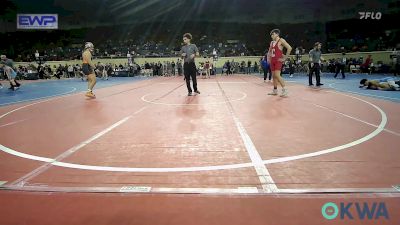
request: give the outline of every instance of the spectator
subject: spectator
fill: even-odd
[[[68,76],[69,78],[74,76],[74,69],[72,65],[69,65],[67,71],[68,69]]]
[[[342,79],[345,79],[345,68],[347,60],[345,56],[345,53],[342,53],[342,58],[337,59],[336,64],[336,74],[334,76],[335,79],[339,73],[340,71],[342,75]]]
[[[396,48],[392,55],[393,62],[393,66],[394,76],[397,76],[399,74],[400,70],[400,51],[396,51]]]
[[[251,65],[252,65],[250,60],[248,60],[247,65],[247,69],[246,73],[249,74],[251,73]]]
[[[309,53],[310,70],[309,75],[309,86],[312,86],[313,84],[312,79],[313,73],[315,73],[316,79],[316,86],[319,86],[324,85],[320,82],[320,78],[321,62],[325,59],[320,55],[322,54],[321,50],[322,44],[318,42],[317,41],[314,45],[314,47]]]
[[[370,65],[372,61],[371,55],[368,55],[368,56],[364,63],[360,65],[361,72],[364,73],[369,73],[370,71]]]
[[[172,75],[175,76],[175,66],[176,66],[174,61],[173,60],[171,64],[172,70]]]
[[[38,62],[40,55],[39,53],[38,50],[36,50],[34,55],[35,55],[36,62],[37,60]]]
[[[178,74],[180,76],[182,76],[182,62],[179,58],[177,62]]]

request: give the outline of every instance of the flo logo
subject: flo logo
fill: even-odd
[[[384,219],[389,220],[389,214],[387,209],[385,203],[381,202],[375,202],[371,204],[365,203],[342,203],[338,206],[337,204],[331,202],[327,202],[329,203],[324,204],[321,211],[324,218],[328,220],[332,220],[338,217],[342,220],[348,219],[351,220],[355,219],[364,220],[373,220]]]
[[[382,17],[382,13],[380,12],[359,12],[360,16],[360,19],[369,19],[380,20]]]

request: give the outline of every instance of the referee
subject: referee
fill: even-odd
[[[193,95],[192,90],[190,83],[190,78],[192,78],[194,92],[198,94],[200,94],[200,93],[197,88],[197,79],[196,77],[197,73],[197,69],[194,60],[196,56],[199,56],[199,51],[196,45],[195,44],[191,44],[192,36],[190,33],[184,33],[183,38],[184,46],[182,46],[181,53],[181,55],[184,60],[184,73],[188,91],[188,96],[192,96]]]
[[[312,86],[313,84],[312,77],[314,72],[315,72],[316,80],[316,86],[320,86],[323,85],[320,81],[320,72],[321,68],[320,63],[324,60],[322,56],[321,55],[321,50],[322,44],[318,42],[317,41],[314,45],[314,47],[309,53],[310,70],[309,75],[309,86]]]

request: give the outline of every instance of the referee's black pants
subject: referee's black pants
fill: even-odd
[[[184,72],[187,88],[189,93],[193,92],[190,84],[190,79],[192,79],[193,84],[193,88],[196,93],[197,89],[197,77],[196,79],[197,71],[196,66],[194,62],[185,62],[184,65]]]
[[[316,84],[317,86],[321,84],[320,79],[320,70],[321,68],[319,63],[314,63],[314,64],[312,68],[310,64],[309,80],[309,85],[313,85],[312,77],[313,73],[315,73],[316,79]]]
[[[340,72],[341,72],[343,80],[344,78],[345,80],[345,73],[344,75],[345,65],[341,64],[339,64],[338,66],[337,64],[336,73],[334,76],[335,79],[339,73]]]

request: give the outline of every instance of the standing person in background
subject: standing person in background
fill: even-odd
[[[342,58],[339,58],[337,62],[336,69],[336,75],[335,73],[334,78],[336,78],[340,71],[342,75],[342,79],[345,79],[345,68],[347,60],[345,56],[345,55],[344,51],[342,54]]]
[[[249,74],[251,73],[251,64],[252,64],[250,60],[248,60],[247,64],[247,68],[246,73]]]
[[[105,66],[102,62],[100,65],[101,77],[103,80],[108,80],[108,75],[106,65]]]
[[[216,75],[216,72],[213,60],[212,59],[214,58],[210,57],[209,59],[210,65],[210,75]]]
[[[227,75],[231,74],[231,66],[234,66],[232,65],[231,64],[229,60],[228,60],[226,64],[227,71],[226,72]]]
[[[36,62],[37,61],[39,61],[40,54],[39,53],[37,49],[34,54]]]
[[[204,65],[204,69],[206,74],[206,78],[209,79],[210,77],[210,62],[207,58],[207,60]]]
[[[213,60],[216,61],[217,57],[217,51],[214,47],[213,50],[213,54],[212,52],[213,56]]]
[[[262,67],[262,68],[264,75],[264,81],[265,83],[268,76],[268,72],[269,74],[269,81],[271,81],[272,75],[271,70],[270,72],[270,67],[267,61],[267,56],[266,56],[262,58],[261,59],[260,64]]]
[[[198,72],[202,79],[205,79],[206,78],[204,68],[204,63],[202,62],[201,61],[198,69]]]
[[[253,71],[255,73],[259,72],[258,71],[258,65],[256,61],[254,61],[254,62],[253,66],[254,64]]]
[[[177,62],[178,74],[180,76],[182,76],[182,62],[179,58]]]
[[[175,76],[175,69],[176,65],[174,61],[173,60],[171,64],[172,70],[172,75]]]
[[[364,63],[360,65],[361,72],[364,73],[369,73],[370,69],[370,65],[372,62],[372,60],[371,55],[368,55],[368,56]]]
[[[289,77],[292,78],[293,78],[294,69],[294,65],[292,64],[294,64],[292,60],[293,59],[288,58],[287,60],[287,64],[289,72]]]
[[[309,86],[311,86],[313,85],[312,78],[313,73],[315,73],[316,77],[316,86],[319,86],[324,85],[320,82],[321,60],[323,61],[324,60],[322,56],[320,55],[322,54],[321,51],[322,44],[318,42],[317,41],[314,45],[314,47],[309,53],[310,68],[309,77]]]
[[[67,69],[69,79],[70,78],[74,76],[74,67],[71,65],[69,65]]]
[[[128,48],[127,56],[128,62],[128,66],[131,66],[133,63],[132,56],[130,52],[129,53],[129,49]]]
[[[199,55],[199,51],[196,45],[191,43],[192,37],[193,36],[189,33],[184,33],[183,38],[184,46],[182,46],[181,53],[181,57],[183,58],[184,62],[184,73],[187,87],[188,91],[188,96],[192,96],[192,89],[190,83],[190,79],[192,79],[194,92],[198,94],[200,94],[200,93],[197,87],[197,79],[196,77],[197,71],[195,63],[195,57]]]
[[[111,63],[109,63],[109,66],[108,64],[106,71],[107,69],[106,73],[107,71],[107,78],[112,75],[113,71],[113,67]],[[135,62],[134,65],[133,64],[135,71],[134,69],[135,74],[133,75],[137,75],[138,74],[138,70],[140,70],[138,67],[138,66]]]
[[[391,55],[393,62],[393,68],[394,76],[395,76],[399,75],[400,71],[400,51],[399,51],[395,49],[394,50],[392,56]]]
[[[299,47],[296,47],[295,52],[295,62],[296,62],[301,58],[300,51]]]

